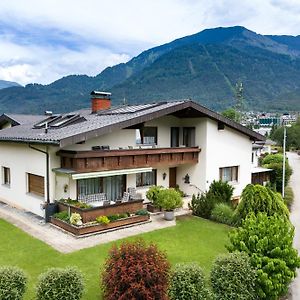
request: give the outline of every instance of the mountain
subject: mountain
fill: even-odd
[[[21,85],[15,82],[8,81],[2,80],[0,80],[0,89],[8,88],[11,87],[15,86],[19,86]]]
[[[30,84],[24,87],[16,87],[0,90],[0,111],[24,113],[40,113],[45,110],[65,112],[89,106],[88,100],[90,91],[94,89],[112,91],[113,104],[123,103],[124,97],[128,103],[137,103],[164,100],[190,98],[213,109],[222,110],[234,104],[234,90],[236,82],[242,82],[244,87],[244,94],[247,108],[251,109],[270,110],[276,109],[289,110],[300,110],[300,37],[286,36],[261,35],[240,26],[235,27],[207,29],[200,32],[145,51],[128,62],[107,68],[95,77],[91,77],[84,75],[71,75],[60,79],[48,85]]]

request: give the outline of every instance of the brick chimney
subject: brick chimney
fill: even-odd
[[[96,113],[97,111],[109,109],[111,107],[111,103],[110,96],[111,98],[111,93],[96,91],[92,91],[91,94],[91,105],[92,113]]]

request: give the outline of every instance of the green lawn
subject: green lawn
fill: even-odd
[[[91,300],[96,299],[101,299],[101,292],[99,286],[100,271],[107,254],[113,243],[101,245],[67,254],[61,254],[46,244],[32,237],[10,224],[0,219],[0,235],[1,239],[0,250],[0,265],[15,265],[24,269],[29,277],[29,287],[27,291],[25,299],[33,299],[34,291],[34,285],[38,275],[44,271],[49,267],[64,267],[69,265],[76,266],[82,271],[85,277],[86,286],[85,299]],[[137,236],[149,241],[156,243],[161,250],[165,250],[171,263],[195,261],[199,263],[208,275],[212,261],[218,254],[226,251],[224,246],[227,241],[227,235],[229,227],[196,217],[184,217],[177,220],[177,225],[173,227],[159,230]],[[136,238],[128,238],[131,240]]]

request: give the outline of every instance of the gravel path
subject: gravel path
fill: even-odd
[[[300,254],[300,157],[295,153],[288,153],[288,157],[290,165],[293,169],[293,173],[290,180],[290,185],[294,192],[295,197],[294,202],[292,206],[291,213],[290,217],[291,221],[295,227],[294,245],[297,249]],[[298,270],[298,275],[291,285],[290,292],[291,294],[289,298],[291,300],[300,300],[300,270]]]

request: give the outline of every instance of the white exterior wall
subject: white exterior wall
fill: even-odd
[[[214,179],[219,180],[219,168],[226,167],[237,166],[239,167],[238,174],[238,182],[232,184],[234,188],[234,196],[239,196],[245,186],[251,182],[251,161],[252,143],[249,137],[241,134],[236,131],[225,126],[225,130],[218,130],[216,122],[208,119],[207,128],[208,139],[207,142],[207,160],[206,169],[207,167],[206,183],[208,187]]]
[[[135,146],[136,144],[136,134],[135,129],[124,129],[120,130],[117,130],[109,134],[104,135],[100,137],[89,140],[88,140],[83,144],[77,144],[68,146],[63,148],[63,150],[71,150],[82,151],[91,150],[92,146],[103,146],[107,145],[110,146],[110,149],[119,149],[119,147],[125,148],[129,146]]]
[[[234,195],[238,196],[246,185],[251,182],[251,158],[252,144],[248,136],[242,134],[225,126],[225,130],[218,130],[217,122],[207,118],[197,118],[181,119],[171,116],[167,116],[146,123],[145,126],[158,126],[158,147],[170,147],[170,127],[195,127],[195,145],[200,147],[199,160],[198,164],[185,165],[177,166],[177,183],[182,190],[189,195],[202,191],[206,191],[213,180],[219,180],[219,167],[239,166],[239,182],[232,184],[235,188]],[[46,155],[29,148],[28,145],[15,143],[0,143],[0,166],[9,167],[11,172],[11,183],[10,187],[0,184],[0,198],[6,202],[33,212],[43,217],[44,213],[40,206],[46,199],[27,193],[27,172],[45,177],[46,186]],[[75,200],[77,196],[76,180],[72,180],[70,176],[55,174],[51,169],[60,167],[60,157],[56,156],[57,147],[49,147],[50,157],[50,200],[70,197]],[[125,148],[129,146],[137,147],[136,142],[136,133],[134,129],[116,130],[116,131],[98,138],[92,139],[83,144],[68,146],[63,149],[70,150],[90,150],[92,146],[103,145],[109,145],[111,149]],[[162,167],[157,169],[157,184],[168,188],[169,182],[169,167]],[[136,187],[136,174],[127,175],[127,187]],[[138,187],[137,191],[145,198],[145,194],[149,187]],[[190,184],[185,184],[183,178],[188,173],[190,177]],[[45,146],[35,147],[45,150]],[[163,173],[168,174],[163,181]],[[65,184],[69,187],[64,191]],[[2,183],[3,179],[1,174]]]
[[[40,207],[46,200],[46,155],[37,151],[30,149],[28,145],[24,144],[10,143],[1,143],[0,148],[1,183],[0,188],[0,199],[12,205],[32,212],[40,216],[44,216],[44,210]],[[41,197],[37,195],[28,192],[27,173],[43,176],[45,185],[44,187],[45,193],[45,197]],[[54,154],[55,150],[54,148],[49,148],[50,156],[50,201],[53,201],[55,197],[55,176],[51,169],[58,166],[56,158]],[[10,168],[10,178],[11,182],[9,186],[3,184],[3,176],[2,167],[6,167]],[[42,150],[45,150],[45,146],[33,146]]]

